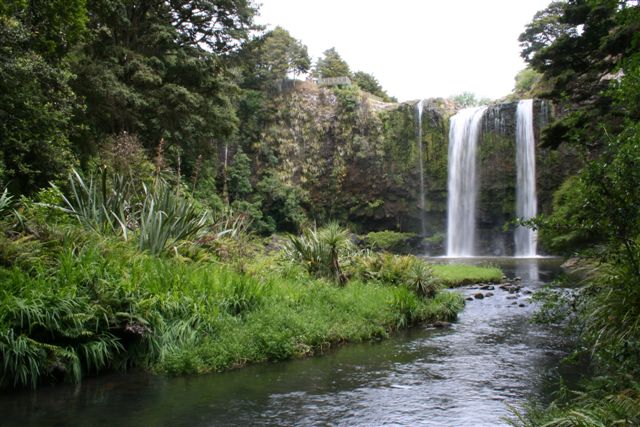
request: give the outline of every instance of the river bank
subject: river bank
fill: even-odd
[[[529,398],[547,399],[555,388],[547,380],[566,351],[567,345],[551,326],[532,325],[528,320],[535,310],[524,290],[534,290],[553,279],[560,271],[556,260],[521,260],[501,267],[509,278],[521,276],[522,290],[514,300],[527,306],[513,305],[508,291],[495,290],[493,297],[468,302],[456,321],[446,328],[416,327],[406,331],[398,331],[385,340],[349,345],[317,357],[278,363],[260,364],[216,375],[184,376],[174,378],[137,373],[132,375],[108,375],[102,378],[90,378],[78,386],[66,385],[0,396],[0,409],[12,426],[80,425],[84,422],[97,426],[118,424],[123,427],[138,425],[204,426],[213,425],[343,425],[384,424],[446,426],[488,426],[505,425],[501,418],[510,414],[507,402],[521,408]],[[455,291],[471,296],[478,291],[464,287]]]
[[[347,342],[360,342],[387,338],[395,331],[421,323],[454,320],[465,304],[459,294],[440,290],[457,268],[448,267],[447,274],[414,257],[377,254],[345,256],[343,260],[348,281],[344,285],[312,274],[306,267],[283,252],[219,257],[211,248],[201,247],[191,254],[188,247],[173,255],[155,256],[138,250],[129,242],[102,236],[75,226],[51,226],[33,222],[29,231],[6,233],[1,237],[0,296],[3,302],[0,312],[2,365],[2,384],[5,389],[35,388],[45,384],[63,382],[79,383],[85,377],[133,368],[169,375],[202,374],[239,368],[251,364],[308,357]],[[470,281],[485,281],[487,274],[500,275],[500,270],[477,268],[463,277]],[[235,254],[242,252],[233,247],[247,243],[225,242],[225,249]]]

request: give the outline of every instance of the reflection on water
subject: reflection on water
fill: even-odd
[[[469,301],[459,320],[448,329],[417,328],[382,342],[347,346],[322,357],[276,364],[261,365],[218,375],[169,379],[142,374],[116,375],[87,381],[80,386],[65,386],[0,396],[1,424],[13,426],[215,426],[248,425],[366,425],[491,426],[502,425],[501,417],[509,414],[506,403],[519,406],[529,397],[543,397],[549,393],[544,374],[555,365],[564,352],[565,344],[552,329],[531,325],[527,320],[534,309],[524,292],[552,279],[558,271],[558,262],[554,260],[491,260],[501,265],[509,277],[520,276],[525,288],[517,294],[495,288],[491,297]],[[464,289],[465,297],[488,290]]]
[[[521,277],[524,281],[538,285],[540,281],[538,263],[529,263],[527,264],[517,266],[515,270],[517,277]]]

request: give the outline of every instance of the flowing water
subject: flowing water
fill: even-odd
[[[517,174],[516,197],[516,217],[527,220],[536,216],[537,212],[536,181],[534,128],[533,121],[533,99],[519,101],[516,114],[516,166]],[[527,227],[517,226],[514,234],[515,248],[515,256],[528,257],[536,255],[537,237],[535,231]]]
[[[416,105],[416,110],[417,126],[416,133],[417,145],[419,160],[419,177],[420,181],[419,190],[419,202],[421,226],[421,237],[426,235],[425,201],[424,165],[423,155],[422,127],[422,119],[424,100],[419,100]]]
[[[356,426],[396,425],[401,426],[504,426],[501,417],[509,415],[507,403],[520,407],[529,397],[546,399],[553,390],[545,374],[556,366],[567,345],[553,328],[533,325],[528,321],[534,309],[525,290],[532,290],[554,277],[559,272],[558,261],[543,259],[492,260],[501,265],[508,276],[522,276],[523,291],[517,295],[495,288],[491,297],[469,301],[455,324],[445,329],[417,328],[380,342],[347,346],[321,357],[275,364],[265,364],[216,375],[170,378],[134,373],[89,379],[78,386],[65,385],[27,392],[0,395],[0,426],[119,426],[243,426],[252,425],[313,426],[317,425]],[[466,296],[478,293],[479,289],[463,289]]]
[[[482,118],[488,107],[482,107],[463,109],[451,118],[448,153],[448,210],[447,233],[447,257],[469,257],[474,255],[476,227],[476,204],[478,189],[478,178],[476,168],[477,162],[476,158],[478,141],[481,131]]]

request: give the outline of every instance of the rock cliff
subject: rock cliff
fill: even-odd
[[[420,208],[418,122],[416,101],[394,104],[383,103],[353,87],[328,89],[303,84],[295,89],[276,95],[263,104],[258,132],[252,136],[250,149],[254,154],[256,175],[261,174],[267,168],[274,169],[282,181],[302,188],[308,196],[308,215],[319,222],[336,219],[349,224],[359,231],[385,229],[419,232],[424,214],[429,249],[434,254],[441,253],[443,237],[446,232],[447,186],[447,163],[449,120],[456,111],[456,106],[446,99],[429,99],[424,101],[421,121],[425,196],[424,213]],[[491,105],[485,114],[479,149],[480,190],[478,208],[479,245],[484,248],[483,253],[507,255],[512,253],[512,231],[505,227],[515,216],[515,114],[517,103]],[[549,212],[553,193],[566,176],[579,168],[577,154],[566,148],[552,151],[538,147],[536,155],[537,161],[538,212]],[[548,123],[553,108],[537,100],[534,105],[536,134]]]

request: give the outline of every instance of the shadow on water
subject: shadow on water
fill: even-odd
[[[492,426],[504,424],[499,417],[509,415],[506,403],[521,406],[529,397],[544,398],[550,391],[544,378],[565,353],[566,343],[552,328],[532,325],[528,320],[535,309],[524,290],[533,290],[559,273],[559,261],[546,259],[491,259],[491,263],[500,265],[509,277],[520,276],[524,287],[517,295],[495,288],[491,297],[469,301],[457,322],[447,329],[416,328],[380,342],[347,346],[321,357],[275,364],[260,365],[222,374],[196,377],[167,378],[138,373],[90,379],[77,386],[66,385],[29,392],[0,395],[0,424],[14,426],[212,426],[245,425],[365,425]],[[480,289],[462,289],[465,296],[477,293]],[[466,262],[488,262],[474,259]]]

